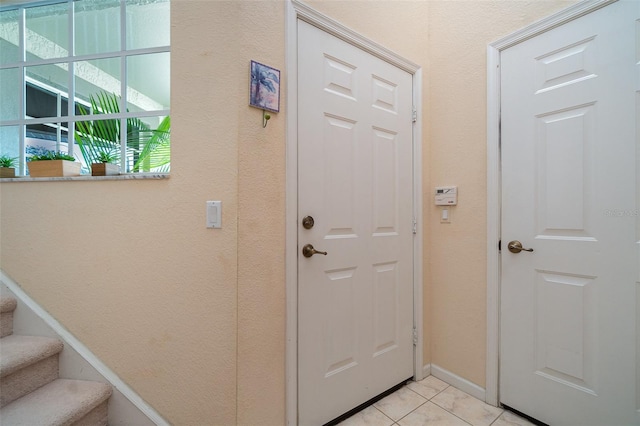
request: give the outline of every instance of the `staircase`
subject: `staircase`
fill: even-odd
[[[107,425],[107,413],[108,401],[112,393],[111,386],[103,383],[86,381],[62,379],[58,377],[58,357],[63,348],[63,343],[56,339],[45,337],[13,335],[13,313],[16,308],[16,299],[9,297],[0,297],[0,425],[5,426],[48,426],[59,425],[90,426]]]

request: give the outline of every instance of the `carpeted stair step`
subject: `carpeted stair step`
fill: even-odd
[[[58,379],[50,383],[0,409],[0,421],[2,425],[21,426],[55,426],[62,425],[85,426],[107,426],[107,410],[108,400],[112,392],[111,386],[103,383],[63,379]]]
[[[13,333],[13,312],[17,306],[17,302],[15,298],[7,297],[0,297],[0,338],[7,336]]]
[[[63,348],[63,343],[59,340],[46,337],[11,335],[0,339],[0,408],[58,378],[58,355]]]

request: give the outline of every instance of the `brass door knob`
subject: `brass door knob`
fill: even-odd
[[[314,218],[311,216],[305,216],[302,220],[302,224],[305,229],[309,229],[313,228],[314,224]]]
[[[522,251],[533,252],[534,250],[530,248],[523,248],[522,244],[520,241],[514,240],[508,243],[508,248],[510,252],[515,253],[519,253]]]
[[[318,254],[327,255],[327,252],[319,251],[314,248],[311,244],[307,244],[303,247],[302,252],[303,256],[308,258],[314,256],[312,255]]]

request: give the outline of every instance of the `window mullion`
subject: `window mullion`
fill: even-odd
[[[126,72],[127,68],[126,63],[127,59],[126,52],[127,29],[126,20],[126,0],[121,0],[120,6],[121,38],[120,54],[121,62],[120,64],[121,68],[121,99],[120,112],[126,112],[127,98],[128,77]]]
[[[120,64],[121,86],[120,109],[121,113],[127,112],[127,93],[128,81],[126,61],[127,22],[126,9],[126,0],[121,0],[120,5],[120,33],[121,37],[120,44]],[[120,141],[121,145],[120,162],[120,169],[121,173],[126,173],[127,157],[127,124],[128,120],[124,118],[120,120]]]
[[[22,88],[19,103],[19,109],[21,116],[22,123],[19,127],[19,175],[26,175],[26,154],[25,150],[26,136],[26,126],[24,123],[26,116],[26,71],[25,67],[26,57],[26,42],[25,38],[26,18],[26,8],[19,8],[19,26],[18,30],[19,34],[18,46],[20,54],[19,63],[20,61],[20,83]]]
[[[56,95],[56,113],[58,120],[55,124],[56,134],[56,151],[61,152],[62,134],[61,130],[62,116],[62,97],[59,91]],[[68,148],[69,155],[73,155],[73,150]]]
[[[68,125],[67,132],[67,143],[68,155],[74,156],[75,146],[74,141],[75,121],[71,120],[75,113],[75,62],[72,60],[75,55],[75,5],[73,0],[69,0],[69,5],[68,9],[69,13],[69,23],[68,27],[69,47],[68,77],[67,110]]]
[[[126,168],[127,160],[127,131],[128,133],[127,124],[127,119],[123,117],[120,121],[120,170],[122,174],[127,172]]]

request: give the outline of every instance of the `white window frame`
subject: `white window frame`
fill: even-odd
[[[26,126],[36,124],[52,124],[52,118],[26,118],[26,81],[35,82],[26,76],[25,69],[29,67],[65,63],[68,67],[67,93],[55,90],[68,99],[68,106],[67,116],[55,117],[60,119],[60,123],[68,122],[68,154],[74,156],[74,149],[73,136],[75,129],[75,122],[96,119],[118,119],[122,129],[126,129],[127,119],[164,116],[170,116],[170,108],[130,112],[123,112],[128,104],[128,98],[133,89],[127,87],[127,57],[157,53],[170,53],[170,45],[148,48],[126,50],[127,33],[126,0],[120,0],[120,50],[106,53],[79,55],[75,55],[75,15],[74,0],[46,0],[23,3],[16,2],[0,6],[0,12],[11,10],[18,10],[19,18],[19,43],[18,47],[20,56],[17,62],[0,64],[0,69],[18,68],[21,78],[20,82],[22,89],[19,101],[20,118],[15,120],[0,120],[0,126],[19,126],[19,160],[18,175],[25,175],[26,157],[25,152]],[[84,115],[80,116],[75,116],[75,106],[77,102],[86,103],[75,99],[75,66],[78,62],[113,58],[120,58],[120,82],[121,112],[117,114]],[[30,8],[64,3],[68,4],[69,21],[68,36],[69,46],[67,56],[58,57],[50,59],[39,59],[26,62],[26,10]],[[127,140],[127,133],[122,131],[120,136],[121,158],[126,158]],[[125,173],[126,161],[120,161],[121,173]],[[61,138],[60,129],[58,129],[58,146]],[[47,85],[41,85],[44,89]]]

